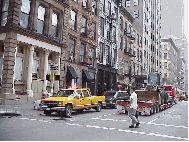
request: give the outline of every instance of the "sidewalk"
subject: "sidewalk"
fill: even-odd
[[[0,105],[0,116],[24,116],[33,115],[35,111],[36,111],[38,110],[34,110],[34,104],[12,104],[8,105]]]

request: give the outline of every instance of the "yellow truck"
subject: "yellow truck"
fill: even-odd
[[[91,96],[91,93],[89,89],[85,89],[81,88],[83,89],[62,89],[59,91],[54,95],[49,98],[42,99],[41,106],[40,108],[44,111],[44,114],[49,115],[53,112],[59,112],[63,114],[67,117],[69,117],[71,116],[72,110],[81,110],[93,108],[98,112],[102,111],[101,110],[101,106],[105,103],[105,96]]]

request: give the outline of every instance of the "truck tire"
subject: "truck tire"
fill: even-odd
[[[72,112],[72,108],[71,105],[66,105],[65,109],[64,114],[66,117],[70,117]]]
[[[101,111],[101,104],[99,102],[96,107],[96,111],[99,112]]]
[[[159,105],[156,105],[156,111],[158,114],[159,110]]]
[[[50,115],[52,112],[48,110],[44,110],[44,114],[46,115]]]
[[[151,107],[151,112],[150,110],[151,114],[154,114],[154,110],[152,105]]]
[[[154,115],[156,112],[156,104],[153,108]]]

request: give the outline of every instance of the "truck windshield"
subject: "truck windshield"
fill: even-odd
[[[172,87],[165,87],[164,91],[165,90],[171,91],[172,89]]]
[[[63,90],[59,91],[54,95],[52,96],[59,96],[72,97],[74,94],[74,90]]]

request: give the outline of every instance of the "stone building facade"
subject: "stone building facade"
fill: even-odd
[[[49,92],[56,93],[61,88],[68,88],[68,86],[77,87],[85,87],[90,88],[93,93],[95,88],[96,70],[96,61],[95,54],[97,45],[98,29],[97,31],[98,17],[98,2],[93,0],[89,1],[69,1],[65,0],[53,1],[46,0],[42,1],[34,0],[1,0],[0,14],[1,18],[0,23],[0,43],[1,51],[0,55],[1,61],[0,65],[1,87],[1,98],[8,98],[12,95],[17,94],[24,94],[33,99],[41,99],[42,94],[46,94]],[[58,70],[50,70],[51,63],[58,65]],[[52,74],[59,75],[57,79],[53,79]],[[49,79],[47,75],[51,75]]]
[[[180,62],[180,52],[171,38],[166,38],[168,39],[163,39],[161,40],[162,50],[162,68],[162,84],[169,85],[174,85],[176,87],[178,82],[177,77],[178,79],[178,70],[179,66],[178,65]]]

